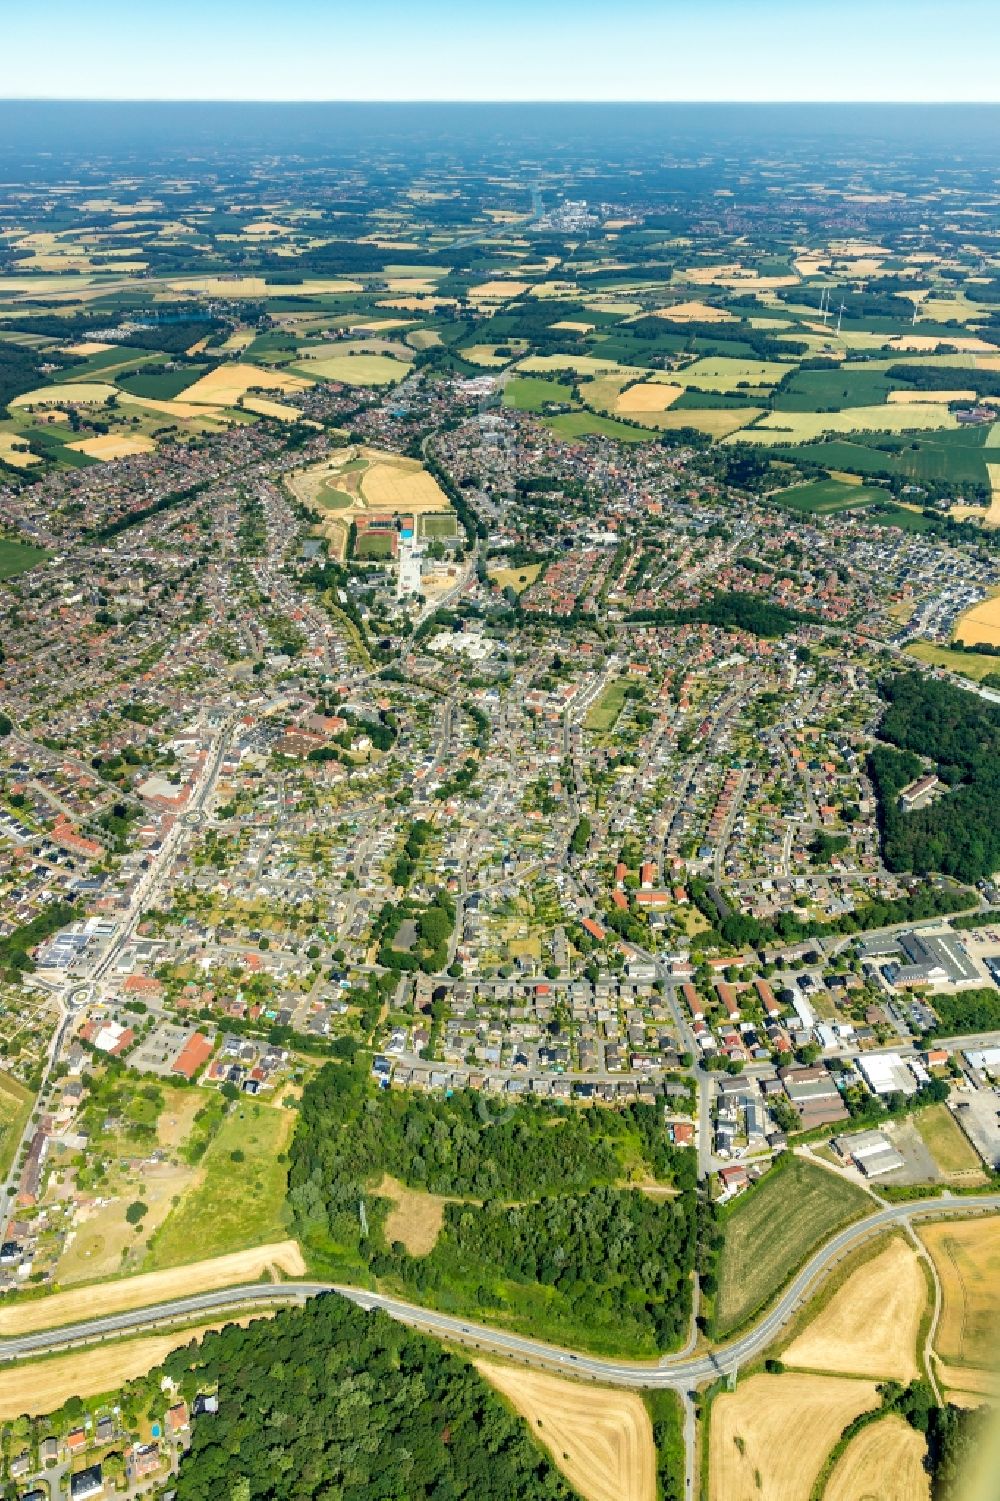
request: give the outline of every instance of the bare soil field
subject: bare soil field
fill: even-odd
[[[942,1285],[943,1307],[935,1338],[935,1349],[942,1359],[950,1363],[985,1368],[995,1368],[1000,1340],[1000,1215],[951,1222],[940,1222],[922,1226],[918,1233],[932,1257]]]
[[[896,1237],[883,1250],[852,1273],[820,1312],[781,1354],[785,1365],[818,1371],[896,1379],[905,1383],[917,1377],[916,1343],[920,1321],[926,1301],[926,1283],[915,1249]]]
[[[400,1241],[412,1256],[428,1255],[436,1243],[443,1222],[445,1205],[449,1200],[442,1196],[412,1190],[386,1173],[375,1191],[377,1195],[390,1200],[393,1206],[385,1221],[385,1236],[390,1245],[395,1240]]]
[[[556,1465],[586,1501],[656,1501],[656,1460],[651,1423],[640,1396],[622,1391],[586,1386],[547,1374],[492,1361],[480,1361],[475,1364],[483,1378],[504,1395],[529,1424],[535,1437],[546,1447]]]
[[[211,1330],[223,1327],[222,1323],[212,1323],[132,1340],[112,1341],[46,1360],[0,1368],[0,1421],[10,1421],[24,1414],[34,1415],[48,1413],[74,1395],[86,1398],[114,1390],[126,1382],[145,1375],[164,1360],[172,1351],[201,1338]],[[225,1321],[245,1325],[252,1321],[250,1315]],[[252,1319],[273,1317],[270,1310],[260,1310]]]
[[[892,1415],[868,1426],[855,1436],[837,1463],[824,1493],[824,1501],[930,1501],[930,1478],[923,1466],[926,1444],[923,1436],[901,1417]]]
[[[24,1334],[169,1301],[199,1293],[261,1280],[275,1268],[294,1278],[304,1275],[306,1268],[297,1241],[288,1240],[163,1271],[143,1274],[115,1282],[90,1285],[0,1309],[0,1336]]]
[[[876,1383],[839,1377],[788,1373],[780,1375],[758,1374],[739,1384],[736,1393],[724,1393],[713,1402],[710,1424],[709,1496],[711,1501],[806,1501],[825,1460],[846,1425],[863,1412],[878,1406]]]

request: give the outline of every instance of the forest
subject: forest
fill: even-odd
[[[534,1333],[604,1349],[632,1347],[649,1354],[676,1346],[689,1318],[693,1243],[695,1155],[669,1143],[658,1107],[637,1103],[617,1111],[587,1110],[528,1099],[510,1106],[465,1090],[446,1098],[377,1091],[361,1068],[326,1066],[306,1087],[292,1152],[289,1199],[297,1229],[317,1263],[342,1276],[366,1271],[390,1288],[451,1310],[531,1326]],[[437,1240],[429,1253],[416,1257],[383,1229],[391,1202],[378,1193],[385,1174],[413,1188],[447,1197]],[[652,1180],[674,1191],[651,1197],[624,1183]],[[358,1209],[364,1200],[367,1235]]]
[[[517,1417],[513,1416],[468,1363],[376,1311],[368,1314],[332,1293],[243,1328],[232,1324],[169,1356],[164,1367],[191,1402],[199,1391],[218,1387],[218,1413],[195,1417],[191,1447],[182,1459],[176,1489],[177,1501],[292,1501],[321,1496],[342,1501],[462,1501],[572,1501],[573,1493]]]
[[[879,824],[885,863],[893,871],[940,872],[971,884],[990,877],[1000,865],[1000,707],[970,692],[916,673],[895,674],[879,686],[888,705],[877,734],[893,750],[877,745],[869,758],[869,768],[879,802]],[[921,757],[931,761],[948,793],[921,808],[903,811],[899,803],[900,790],[925,769]]]

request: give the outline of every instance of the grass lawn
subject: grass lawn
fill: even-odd
[[[0,1072],[0,1176],[5,1176],[11,1165],[24,1127],[32,1108],[33,1096],[21,1083],[5,1073]]]
[[[287,1233],[283,1214],[288,1168],[283,1160],[295,1124],[295,1115],[241,1095],[222,1124],[203,1157],[198,1181],[172,1212],[153,1241],[145,1270],[155,1270],[282,1240]]]
[[[608,685],[598,699],[591,706],[585,719],[585,729],[596,732],[605,732],[610,730],[617,721],[624,705],[626,693],[630,683],[625,679],[618,679]]]
[[[458,530],[457,518],[453,514],[445,515],[428,514],[420,517],[418,523],[420,536],[430,538],[441,538],[455,536]]]
[[[871,1199],[860,1189],[824,1169],[792,1156],[785,1165],[771,1171],[753,1188],[743,1193],[721,1217],[724,1241],[719,1267],[719,1283],[715,1309],[716,1335],[722,1339],[745,1324],[775,1296],[815,1250],[839,1230],[871,1209]]]
[[[548,380],[537,377],[522,376],[509,380],[503,390],[503,405],[524,412],[541,412],[547,403],[573,403],[572,387],[554,380]]]
[[[0,537],[0,580],[5,580],[27,571],[46,559],[50,555],[43,550],[21,542]]]
[[[949,1175],[977,1171],[981,1166],[980,1159],[945,1104],[939,1104],[915,1113],[913,1119],[919,1134],[942,1172]]]
[[[392,556],[393,541],[392,536],[381,532],[364,532],[358,538],[355,553],[356,558],[386,559]]]
[[[573,412],[544,419],[546,424],[557,436],[569,439],[591,436],[605,436],[626,443],[640,443],[654,440],[660,435],[656,429],[642,430],[628,426],[614,419],[587,412]]]

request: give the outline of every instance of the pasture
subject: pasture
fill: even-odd
[[[194,1252],[201,1256],[220,1256],[281,1239],[286,1229],[284,1206],[288,1170],[281,1160],[290,1142],[295,1115],[245,1096],[234,1103],[202,1159],[196,1180],[152,1238],[146,1267],[151,1271],[183,1264]]]
[[[740,1383],[735,1392],[718,1395],[711,1408],[709,1440],[709,1497],[711,1501],[807,1501],[827,1457],[846,1425],[864,1412],[876,1408],[879,1400],[875,1382],[832,1376],[789,1373],[779,1375],[757,1374]]]
[[[781,1353],[786,1366],[833,1374],[875,1376],[905,1383],[917,1378],[916,1342],[927,1295],[924,1274],[913,1246],[895,1237],[885,1247],[853,1270],[820,1310]]]
[[[507,382],[503,391],[503,405],[519,411],[535,413],[542,412],[547,404],[571,404],[574,400],[572,388],[561,382],[526,376],[518,376]]]
[[[930,1478],[924,1466],[926,1443],[924,1437],[899,1415],[890,1415],[862,1429],[850,1442],[836,1464],[824,1492],[824,1501],[930,1501]]]
[[[49,554],[44,550],[14,539],[0,537],[0,581],[15,577],[33,568],[48,558]]]
[[[830,1171],[795,1157],[768,1173],[756,1186],[742,1194],[722,1215],[724,1243],[719,1266],[719,1284],[715,1310],[716,1334],[721,1338],[735,1331],[769,1303],[810,1255],[835,1232],[870,1210],[871,1201],[861,1189]],[[785,1212],[791,1202],[797,1207],[794,1216]],[[767,1255],[760,1254],[766,1244]]]
[[[1000,1327],[998,1312],[1000,1305],[1000,1215],[963,1220],[945,1221],[920,1226],[919,1233],[932,1258],[942,1285],[943,1307],[935,1338],[935,1350],[942,1360],[958,1365],[995,1368]]]
[[[637,1394],[579,1384],[560,1377],[495,1361],[475,1361],[476,1369],[526,1421],[534,1438],[544,1446],[550,1457],[584,1501],[656,1501],[656,1455],[650,1418],[642,1399]]]

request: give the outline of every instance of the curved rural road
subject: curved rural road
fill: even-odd
[[[846,1227],[817,1251],[794,1278],[771,1309],[745,1333],[707,1353],[666,1356],[656,1363],[642,1363],[571,1352],[544,1342],[471,1322],[368,1290],[314,1281],[252,1284],[176,1299],[157,1305],[0,1340],[0,1362],[66,1349],[74,1344],[90,1342],[195,1315],[210,1318],[228,1309],[300,1300],[332,1291],[367,1309],[378,1307],[402,1323],[449,1341],[602,1383],[635,1388],[671,1388],[683,1391],[729,1372],[760,1356],[801,1305],[812,1283],[874,1232],[908,1224],[918,1216],[1000,1212],[1000,1193],[952,1199],[931,1199],[891,1205]]]

